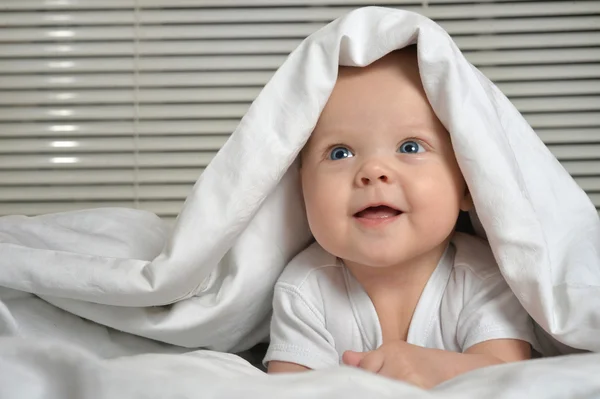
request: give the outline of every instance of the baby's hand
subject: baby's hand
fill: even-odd
[[[361,368],[388,377],[404,381],[425,388],[431,388],[458,375],[480,368],[510,362],[525,360],[531,358],[531,348],[529,342],[512,339],[496,339],[475,344],[462,353],[422,347],[410,344],[404,341],[399,341],[385,344],[376,350],[369,352],[356,352],[348,351],[343,354],[343,364]]]
[[[343,355],[343,363],[346,365],[356,367],[391,378],[407,382],[426,389],[434,387],[446,379],[442,370],[435,366],[435,361],[432,357],[429,349],[410,344],[404,341],[396,341],[396,342],[385,344],[373,351],[367,352],[360,352],[346,351]]]

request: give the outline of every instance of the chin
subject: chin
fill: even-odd
[[[367,266],[375,268],[385,268],[394,266],[403,261],[403,257],[400,257],[396,254],[382,254],[384,253],[373,256],[358,256],[354,262]]]

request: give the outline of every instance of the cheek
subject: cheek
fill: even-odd
[[[334,189],[325,179],[306,177],[303,180],[303,190],[307,216],[312,229],[316,229],[322,225],[327,225],[327,219],[331,217],[333,209],[335,211]]]
[[[458,206],[464,192],[464,188],[453,172],[453,170],[444,164],[434,164],[415,173],[410,181],[411,187],[407,190],[418,199],[417,204],[420,203],[424,205],[429,204],[447,204],[447,206]]]
[[[430,172],[420,178],[414,179],[413,183],[407,191],[409,194],[411,206],[416,215],[434,225],[449,225],[454,226],[459,211],[460,201],[462,197],[460,184],[456,184],[456,179],[448,172],[438,171],[434,172]]]
[[[309,226],[313,235],[319,244],[331,252],[337,245],[336,237],[343,231],[343,217],[346,213],[347,203],[344,199],[344,193],[338,179],[329,179],[325,176],[320,176],[317,178],[306,177],[303,181],[304,196],[307,216]]]

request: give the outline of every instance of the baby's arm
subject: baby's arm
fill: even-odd
[[[482,356],[498,359],[499,363],[504,363],[516,361],[527,360],[531,358],[531,345],[527,342],[515,339],[495,339],[493,340],[485,341],[478,344],[474,345],[466,350],[464,354]]]
[[[293,363],[278,361],[270,361],[268,364],[268,370],[267,370],[269,374],[279,373],[298,372],[311,370],[304,366]]]
[[[346,365],[353,366],[388,377],[411,383],[424,388],[430,388],[464,373],[483,367],[509,362],[529,359],[531,351],[529,343],[520,340],[510,339],[497,339],[479,343],[473,346],[463,353],[421,347],[401,341],[385,344],[374,351],[361,353],[355,352],[344,352],[343,360]]]

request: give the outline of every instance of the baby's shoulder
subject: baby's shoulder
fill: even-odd
[[[496,276],[501,277],[501,274],[489,244],[481,238],[462,233],[456,233],[452,239],[452,243],[455,249],[454,264],[454,269],[455,273],[463,273],[469,276],[482,281]]]
[[[327,285],[339,279],[342,274],[342,270],[343,266],[336,257],[324,250],[319,244],[315,242],[297,255],[288,263],[278,280],[277,285],[295,289],[302,291],[309,291],[314,287],[318,288],[319,285]]]

